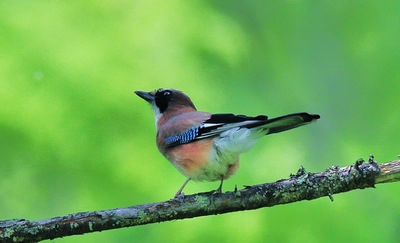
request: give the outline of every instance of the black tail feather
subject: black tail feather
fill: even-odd
[[[267,130],[268,128],[268,133],[266,134],[270,134],[277,133],[285,131],[301,126],[317,121],[320,117],[320,116],[316,114],[300,113],[293,113],[295,114],[291,114],[283,116],[270,119],[266,121],[265,125],[260,126],[260,128]]]

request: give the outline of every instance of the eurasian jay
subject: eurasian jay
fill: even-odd
[[[175,195],[175,198],[179,196],[186,185],[190,180],[197,181],[221,181],[217,191],[222,192],[223,181],[235,173],[239,164],[239,155],[247,151],[254,146],[257,140],[265,135],[278,133],[311,123],[319,119],[320,115],[304,113],[296,113],[269,119],[264,114],[254,117],[230,114],[214,114],[198,111],[189,97],[179,90],[162,88],[151,92],[135,91],[136,94],[148,102],[152,107],[155,116],[157,133],[156,138],[156,143],[159,150],[187,179]]]

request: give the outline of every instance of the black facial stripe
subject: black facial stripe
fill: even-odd
[[[155,95],[155,103],[158,108],[159,108],[161,114],[162,113],[168,108],[168,105],[170,101],[172,95],[172,91],[168,90],[159,90],[161,91],[157,91]]]
[[[159,108],[161,114],[162,113],[168,108],[168,100],[160,98],[156,98],[155,101],[157,107]]]

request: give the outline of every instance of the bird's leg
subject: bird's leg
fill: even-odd
[[[184,188],[191,179],[191,178],[188,177],[184,183],[180,188],[176,194],[175,194],[174,198],[178,198],[181,194]]]
[[[225,176],[221,175],[221,181],[219,186],[215,191],[214,193],[222,193],[222,189],[224,177]]]

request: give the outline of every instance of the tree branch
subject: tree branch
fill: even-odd
[[[334,166],[321,173],[309,173],[302,166],[295,175],[290,175],[289,179],[280,180],[276,182],[244,187],[244,189],[218,194],[212,192],[200,193],[162,202],[134,206],[126,208],[119,208],[108,210],[70,214],[70,215],[35,221],[16,219],[0,221],[0,242],[35,242],[43,240],[112,229],[141,225],[159,222],[239,211],[255,209],[306,200],[311,200],[327,196],[333,201],[333,194],[371,187],[378,183],[396,182],[400,180],[400,160],[379,164],[374,161],[371,155],[369,161],[365,162],[361,159],[357,160],[355,164],[341,168]]]

